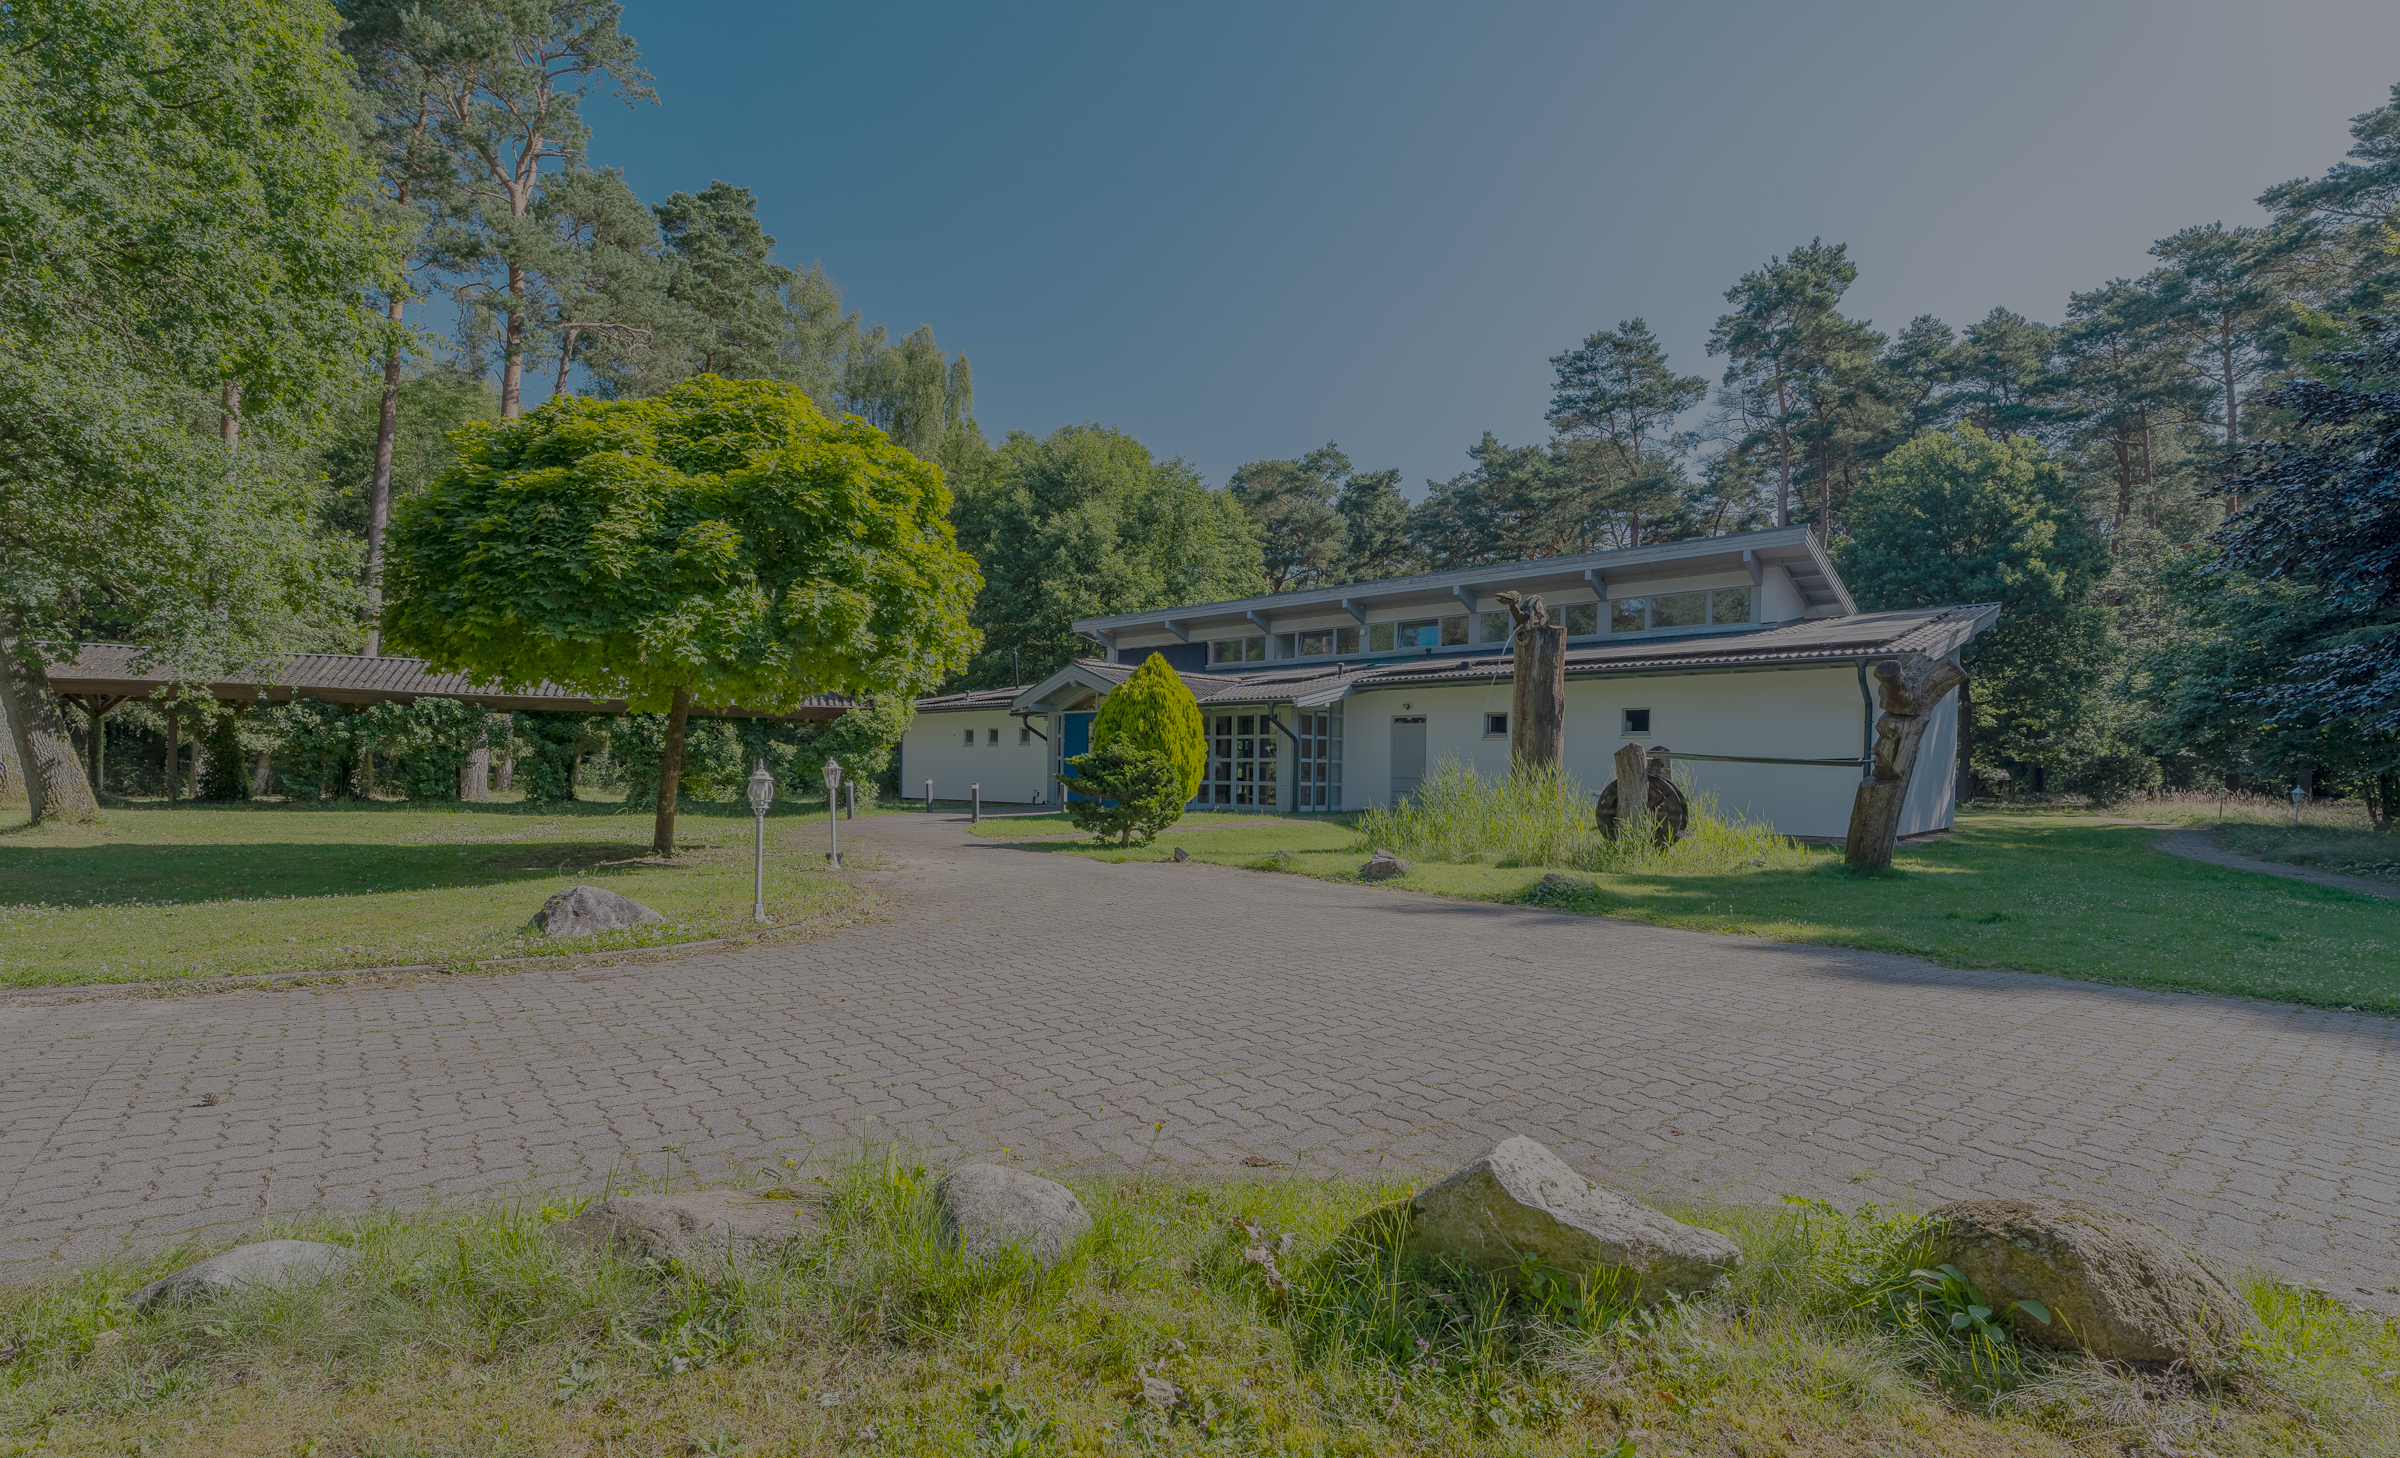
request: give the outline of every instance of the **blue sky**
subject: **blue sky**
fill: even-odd
[[[2400,5],[2383,2],[1660,5],[840,5],[628,2],[623,28],[640,42],[663,104],[591,103],[594,164],[621,166],[646,199],[721,178],[753,187],[785,262],[821,261],[867,317],[904,331],[923,321],[976,366],[978,416],[991,435],[1090,421],[1118,426],[1220,481],[1241,462],[1339,441],[1362,469],[1400,466],[1410,491],[1459,471],[1483,429],[1520,442],[1542,437],[1552,355],[1626,316],[1646,316],[1681,369],[1717,378],[1704,338],[1736,276],[1815,236],[1847,242],[1862,271],[1847,310],[1890,330],[1927,311],[1962,327],[2000,304],[2054,322],[2070,291],[2145,270],[2150,241],[2192,223],[2257,221],[2253,197],[2269,182],[2320,171],[2348,148],[2347,118],[2381,104],[2400,75]]]

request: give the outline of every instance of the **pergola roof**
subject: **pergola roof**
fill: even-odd
[[[514,688],[476,683],[461,674],[432,672],[424,659],[320,653],[286,654],[250,667],[235,676],[192,684],[133,644],[86,643],[74,646],[43,645],[52,691],[74,698],[117,700],[142,697],[179,682],[205,689],[218,700],[283,702],[303,698],[339,703],[411,702],[421,697],[456,699],[496,710],[535,710],[613,714],[626,712],[626,700],[588,698],[548,684]],[[764,713],[733,706],[693,706],[697,716],[824,720],[838,717],[859,702],[845,695],[816,695],[790,713]]]

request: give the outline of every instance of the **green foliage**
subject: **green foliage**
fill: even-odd
[[[365,292],[392,279],[395,247],[362,205],[372,180],[352,144],[346,69],[328,43],[334,12],[314,0],[267,6],[240,0],[36,0],[0,9],[0,287],[0,513],[9,541],[0,556],[0,599],[36,634],[76,637],[72,617],[98,597],[125,636],[152,646],[196,678],[278,644],[293,622],[342,597],[347,551],[311,537],[309,480],[278,451],[254,448],[293,426],[379,337]],[[214,436],[226,384],[238,386],[245,449],[231,459]]]
[[[1160,654],[1153,653],[1118,687],[1105,697],[1090,729],[1093,747],[1114,743],[1158,753],[1173,767],[1182,783],[1186,803],[1199,793],[1207,758],[1205,730],[1195,696]]]
[[[740,797],[753,764],[739,729],[730,721],[695,718],[688,720],[679,788],[681,796],[719,802]],[[657,714],[627,714],[616,719],[608,731],[611,755],[625,772],[626,794],[621,808],[627,812],[645,812],[657,809],[659,779],[668,716]]]
[[[599,739],[600,727],[608,722],[583,714],[519,710],[508,715],[516,746],[512,782],[529,803],[560,803],[575,799],[576,768],[581,755]]]
[[[914,701],[900,695],[882,695],[862,702],[830,722],[800,726],[792,766],[794,789],[811,794],[821,787],[821,766],[828,757],[842,764],[845,778],[860,783],[862,796],[877,785],[896,793],[896,749],[915,716]]]
[[[814,692],[909,693],[929,687],[963,662],[974,641],[964,610],[979,583],[972,564],[954,545],[939,474],[864,424],[828,422],[793,386],[702,377],[655,401],[554,400],[525,420],[468,434],[461,464],[395,512],[385,626],[395,646],[491,682],[548,682],[656,710],[680,689],[701,702],[787,710]]]
[[[1180,459],[1159,461],[1129,435],[1096,426],[1074,426],[1037,438],[1013,431],[979,479],[963,488],[958,507],[959,541],[981,563],[986,588],[975,604],[974,621],[983,634],[983,649],[963,681],[976,687],[1011,683],[1013,649],[1026,682],[1033,682],[1091,649],[1069,626],[1076,618],[1236,597],[1260,591],[1264,571],[1255,533],[1230,495],[1210,488]]]
[[[1986,1371],[2016,1367],[2020,1359],[2008,1321],[2018,1311],[2047,1326],[2052,1321],[2048,1308],[2038,1301],[2019,1300],[1998,1308],[1978,1290],[1956,1265],[1944,1263],[1929,1269],[1912,1270],[1913,1284],[1908,1293],[1917,1316],[1932,1326],[1936,1333],[1962,1344],[1972,1365]]]
[[[287,796],[305,802],[348,796],[355,781],[360,753],[369,746],[358,713],[341,706],[303,698],[262,707],[260,715],[274,736],[273,766]]]
[[[1503,867],[1563,867],[1597,871],[1732,871],[1794,865],[1801,856],[1794,844],[1768,827],[1723,813],[1707,793],[1688,794],[1687,833],[1671,847],[1659,848],[1647,840],[1605,839],[1597,829],[1593,797],[1574,776],[1552,765],[1487,777],[1451,758],[1440,762],[1407,801],[1362,812],[1355,821],[1354,850],[1367,853],[1386,848],[1407,859],[1451,863],[1485,863]],[[1538,902],[1592,910],[1580,897],[1561,896]]]
[[[412,801],[457,801],[460,797],[461,775],[473,746],[482,741],[492,716],[480,707],[452,699],[424,698],[408,703],[388,702],[372,705],[352,716],[351,722],[364,745],[376,755],[376,773],[379,783],[398,785]]]
[[[1077,773],[1060,781],[1075,793],[1064,809],[1074,824],[1103,844],[1113,835],[1116,845],[1151,844],[1159,832],[1179,821],[1190,798],[1177,767],[1160,752],[1119,739],[1066,761]]]
[[[247,711],[227,705],[223,710],[209,716],[204,737],[197,740],[205,746],[195,798],[215,802],[235,802],[250,798],[250,765],[243,732]]]
[[[1924,435],[1893,451],[1850,501],[1852,535],[1837,547],[1837,561],[1857,601],[1867,610],[1997,601],[2000,621],[1967,647],[1975,765],[1986,774],[2009,765],[2059,766],[2081,757],[2067,752],[2099,707],[2098,692],[2117,653],[2107,613],[2090,599],[2109,568],[2107,548],[2074,500],[2063,469],[2032,440],[1994,438],[1967,424]]]
[[[390,490],[395,501],[419,493],[458,459],[453,434],[470,425],[497,420],[497,400],[487,381],[458,369],[435,367],[408,375],[399,386]],[[372,378],[360,381],[335,415],[317,450],[330,493],[319,509],[318,520],[325,528],[363,539],[367,529],[380,411],[381,381]]]

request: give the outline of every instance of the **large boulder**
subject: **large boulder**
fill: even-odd
[[[1411,868],[1411,863],[1387,849],[1377,849],[1362,867],[1360,873],[1362,878],[1370,881],[1396,878],[1407,874]]]
[[[553,1238],[572,1247],[605,1248],[638,1259],[741,1258],[770,1255],[816,1227],[814,1206],[784,1190],[737,1190],[612,1197],[553,1228]]]
[[[618,893],[585,884],[552,895],[532,920],[535,927],[549,937],[575,937],[665,920],[661,914]]]
[[[1593,1278],[1617,1298],[1655,1303],[1671,1292],[1706,1290],[1741,1263],[1740,1249],[1724,1234],[1681,1223],[1643,1204],[1600,1189],[1535,1140],[1520,1135],[1503,1140],[1481,1158],[1419,1192],[1405,1207],[1403,1250],[1413,1256],[1446,1261],[1491,1274],[1515,1273],[1529,1256],[1548,1272],[1574,1278]]]
[[[937,1188],[943,1238],[970,1256],[981,1257],[1009,1247],[1021,1247],[1043,1266],[1054,1264],[1094,1223],[1078,1197],[1063,1185],[1012,1168],[983,1163],[956,1166],[944,1175]]]
[[[170,1305],[232,1293],[245,1287],[283,1287],[326,1278],[349,1268],[357,1258],[348,1248],[320,1242],[296,1240],[273,1240],[240,1246],[175,1272],[128,1295],[127,1302],[137,1308]]]
[[[2256,1319],[2251,1307],[2218,1274],[2157,1226],[2105,1209],[2062,1199],[1963,1200],[1937,1209],[1944,1255],[1995,1308],[2030,1299],[2046,1307],[2053,1320],[2045,1325],[2022,1311],[2012,1312],[2012,1329],[2019,1338],[2037,1344],[2081,1349],[2110,1360],[2206,1362],[2238,1340]]]

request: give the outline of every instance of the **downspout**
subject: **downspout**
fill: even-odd
[[[1011,709],[1008,713],[1010,717],[1016,717],[1023,721],[1023,727],[1045,742],[1049,742],[1046,734],[1041,730],[1033,729],[1029,721],[1031,717],[1038,713],[1047,718],[1051,716],[1047,710],[1028,710],[1020,711]]]
[[[1858,683],[1862,701],[1862,783],[1872,781],[1874,774],[1874,746],[1877,711],[1873,695],[1867,680],[1867,659],[1861,658],[1856,665]]]

